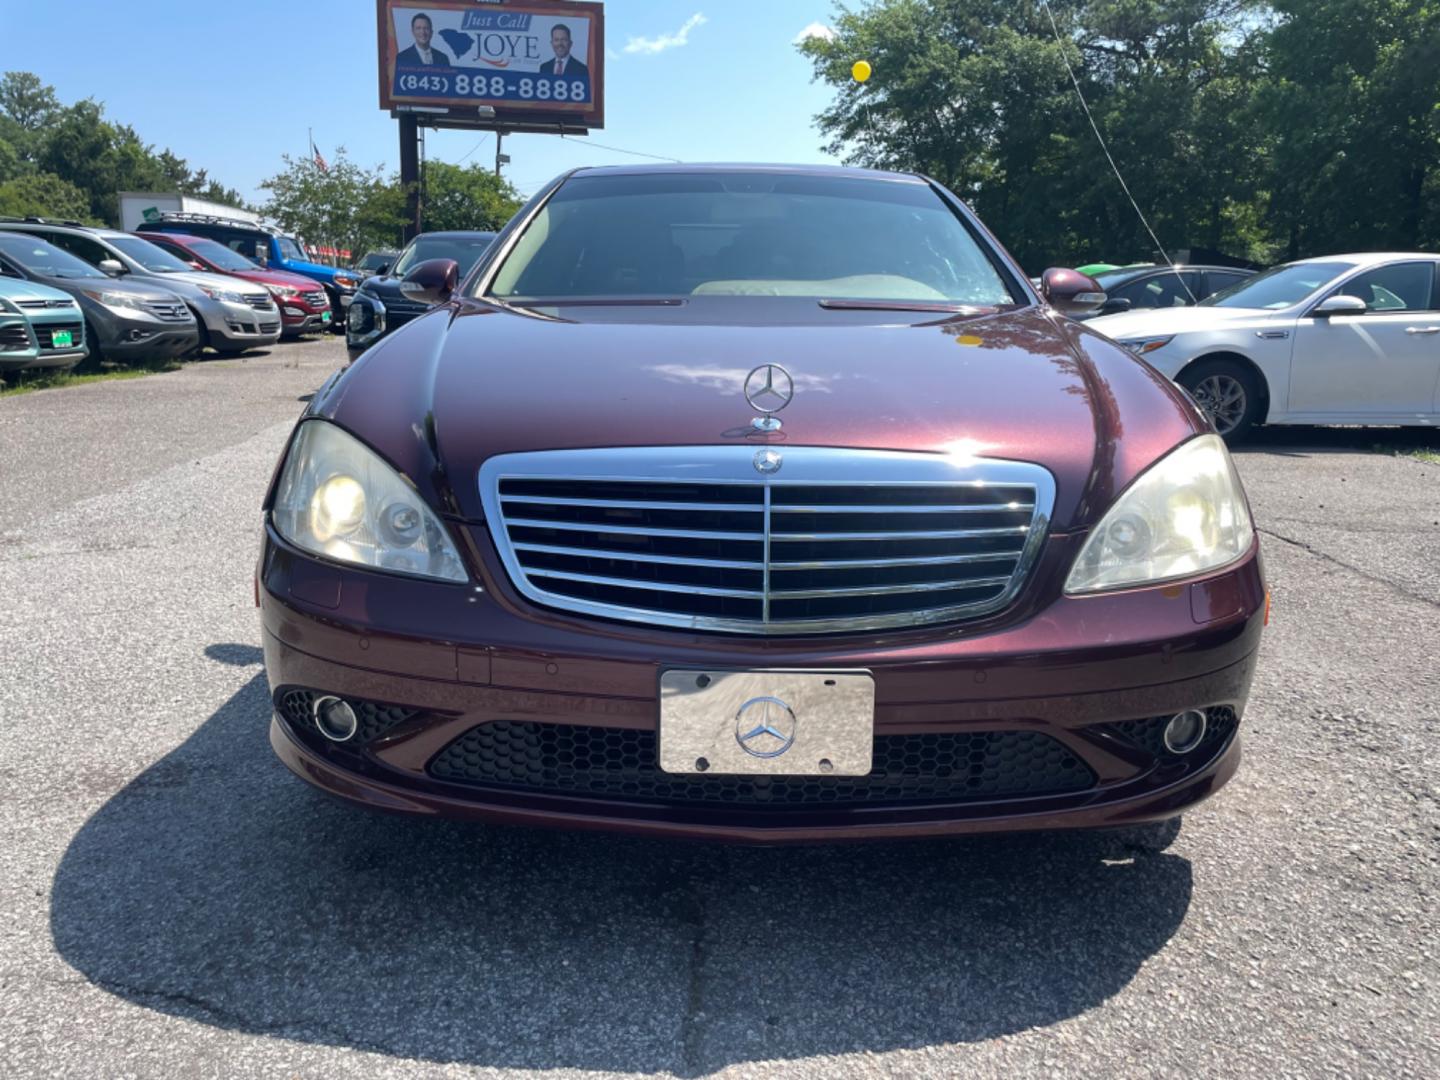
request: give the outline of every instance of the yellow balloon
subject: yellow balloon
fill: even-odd
[[[861,60],[854,63],[852,67],[852,76],[857,82],[864,83],[869,79],[872,73],[872,68],[869,62]]]

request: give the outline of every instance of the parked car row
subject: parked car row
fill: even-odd
[[[1421,253],[1366,253],[1320,257],[1282,265],[1239,281],[1191,306],[1134,309],[1094,319],[1087,325],[1126,346],[1189,391],[1223,437],[1235,442],[1257,425],[1332,424],[1435,426],[1440,420],[1440,255]]]
[[[176,213],[142,224],[136,234],[39,218],[0,218],[0,278],[11,281],[0,294],[0,375],[39,368],[69,368],[91,354],[121,362],[178,357],[209,346],[223,355],[318,331],[345,332],[352,357],[429,307],[425,300],[406,295],[402,278],[409,269],[429,259],[453,259],[463,277],[487,249],[495,233],[462,231],[422,234],[398,254],[375,251],[362,260],[377,272],[365,281],[360,272],[308,262],[298,241],[260,224],[204,215]]]

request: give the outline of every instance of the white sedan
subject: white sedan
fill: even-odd
[[[1282,265],[1250,278],[1191,307],[1126,312],[1092,320],[1086,325],[1124,344],[1191,392],[1223,437],[1232,442],[1256,424],[1356,424],[1432,426],[1440,424],[1440,299],[1436,255],[1378,253],[1318,258]]]

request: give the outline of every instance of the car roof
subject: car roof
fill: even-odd
[[[1345,262],[1357,267],[1373,265],[1402,260],[1416,261],[1437,260],[1440,256],[1434,253],[1414,252],[1367,252],[1365,253],[1339,253],[1330,255],[1316,256],[1294,261],[1287,265],[1319,264],[1324,263]]]
[[[916,183],[928,183],[919,174],[845,166],[814,164],[785,164],[705,162],[703,163],[643,164],[581,167],[571,171],[569,177],[600,175],[647,175],[717,173],[770,173],[861,178]]]

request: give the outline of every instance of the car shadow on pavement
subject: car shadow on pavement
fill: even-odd
[[[750,848],[474,826],[375,815],[331,801],[292,776],[269,750],[266,679],[258,673],[182,744],[129,783],[90,818],[71,841],[52,882],[51,929],[59,954],[88,980],[128,1001],[226,1029],[433,1061],[504,1067],[704,1074],[730,1064],[985,1040],[1074,1017],[1118,993],[1182,925],[1192,892],[1191,864],[1177,855],[1128,852],[1115,838],[1080,834],[804,848]],[[213,658],[236,664],[255,657],[241,646],[214,646]]]
[[[1384,454],[1403,454],[1421,450],[1440,452],[1440,428],[1408,427],[1404,428],[1326,427],[1320,426],[1284,425],[1253,429],[1233,451],[1241,455],[1251,453],[1305,456],[1328,453],[1374,452]]]

